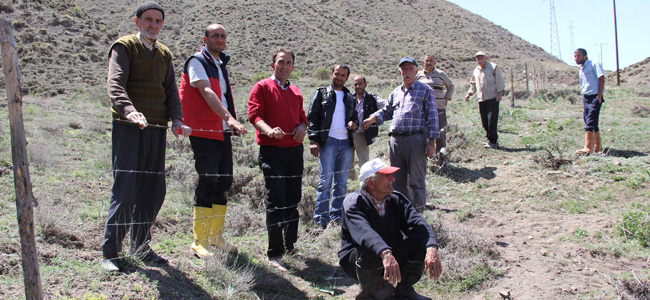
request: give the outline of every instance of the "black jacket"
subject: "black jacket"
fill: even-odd
[[[341,228],[341,249],[338,253],[340,260],[355,248],[360,247],[379,256],[384,250],[392,249],[403,241],[403,235],[411,239],[423,249],[437,245],[435,236],[431,228],[424,218],[412,207],[409,201],[400,192],[393,192],[385,207],[385,214],[382,218],[378,213],[371,200],[362,194],[359,189],[346,197],[343,203],[343,208]]]
[[[372,114],[378,110],[377,100],[376,95],[372,94],[366,92],[365,94],[363,108],[363,120],[359,120],[359,123],[362,123],[365,119],[369,118],[371,114]],[[370,126],[368,129],[364,130],[366,143],[369,145],[373,143],[373,139],[378,136],[378,126]],[[356,93],[351,95],[356,102]]]
[[[327,141],[336,103],[336,92],[331,86],[318,88],[313,94],[307,116],[309,130],[308,135],[311,142],[317,142],[322,147]],[[355,107],[355,101],[347,88],[343,87],[344,98],[343,101],[345,108],[345,125],[351,120],[358,125],[359,123]],[[353,146],[353,130],[348,130],[348,139]]]

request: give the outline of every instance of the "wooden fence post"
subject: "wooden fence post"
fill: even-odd
[[[7,92],[11,137],[12,153],[16,203],[21,249],[25,295],[27,300],[38,299],[43,299],[43,295],[35,240],[33,210],[34,201],[28,166],[28,160],[22,112],[22,102],[20,73],[17,54],[15,50],[16,45],[10,21],[0,19],[0,43],[2,50],[2,59],[5,82],[5,88]]]
[[[529,84],[529,77],[528,72],[527,63],[525,63],[525,69],[526,81],[526,85],[527,97],[530,97]]]
[[[514,86],[513,71],[511,67],[510,69],[510,74],[511,92],[511,107],[514,108],[515,106],[515,90]]]

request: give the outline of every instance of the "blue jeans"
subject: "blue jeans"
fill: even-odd
[[[341,210],[347,186],[348,173],[351,162],[352,148],[348,139],[344,140],[339,140],[329,137],[323,146],[322,144],[319,153],[319,171],[320,175],[319,184],[317,190],[315,211],[313,216],[315,223],[325,226],[332,220],[339,222],[341,215]],[[332,181],[334,181],[334,185],[332,189]],[[330,198],[331,199],[331,209],[330,206]]]

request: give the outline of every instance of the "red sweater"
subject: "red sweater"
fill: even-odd
[[[303,105],[303,98],[301,92],[296,86],[292,85],[286,90],[281,89],[271,78],[267,78],[256,83],[250,92],[248,103],[248,116],[250,121],[253,125],[260,120],[264,121],[272,128],[279,127],[286,133],[291,133],[295,127],[301,124],[307,124],[307,120]],[[293,147],[302,143],[295,140],[292,135],[288,134],[281,139],[274,139],[262,134],[257,129],[255,137],[258,145],[282,147]]]

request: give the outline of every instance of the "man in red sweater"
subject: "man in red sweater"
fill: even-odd
[[[294,244],[297,240],[299,218],[298,205],[301,199],[301,191],[303,167],[303,147],[302,142],[306,134],[307,119],[303,106],[303,97],[298,88],[290,83],[288,79],[294,68],[295,55],[292,50],[280,49],[273,54],[273,60],[270,65],[273,75],[269,78],[257,82],[252,89],[248,101],[248,116],[250,121],[256,129],[255,139],[260,148],[258,161],[265,178],[265,186],[267,191],[266,220],[269,244],[267,252],[270,266],[283,272],[287,271],[282,257],[285,253],[291,255],[295,254]]]

